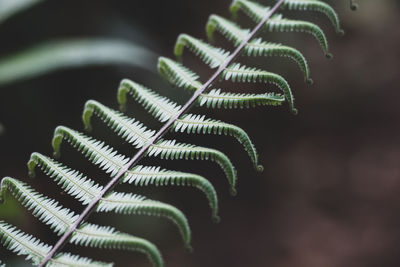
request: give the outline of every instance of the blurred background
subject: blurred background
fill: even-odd
[[[178,135],[169,133],[168,138],[219,149],[228,155],[238,170],[238,196],[230,197],[225,177],[217,165],[209,162],[164,161],[155,159],[145,159],[140,163],[201,174],[208,177],[218,191],[221,221],[218,225],[212,222],[207,201],[201,193],[189,187],[147,188],[119,187],[121,191],[134,192],[175,205],[186,214],[192,229],[194,253],[186,252],[176,226],[161,218],[107,214],[90,216],[89,222],[113,226],[122,231],[149,239],[161,250],[167,266],[246,266],[263,267],[400,266],[400,137],[399,133],[400,33],[398,29],[400,5],[396,0],[359,0],[360,8],[357,12],[350,11],[348,1],[330,1],[340,15],[346,33],[344,37],[337,36],[326,18],[314,12],[284,12],[288,17],[305,19],[318,23],[326,32],[334,59],[327,60],[312,36],[299,33],[276,34],[262,33],[264,39],[294,46],[304,53],[309,62],[314,85],[306,85],[298,68],[291,60],[279,58],[238,59],[242,62],[281,74],[290,82],[300,115],[290,115],[287,105],[243,110],[207,110],[196,107],[194,111],[238,125],[246,130],[257,147],[265,172],[255,173],[248,156],[232,137]],[[202,39],[206,38],[204,29],[209,15],[213,13],[228,17],[229,0],[213,1],[156,0],[152,1],[92,1],[61,0],[42,2],[0,23],[0,61],[36,45],[56,40],[99,38],[124,41],[137,47],[129,59],[58,70],[46,75],[27,77],[0,84],[0,177],[11,176],[27,182],[40,192],[56,198],[64,205],[77,212],[82,211],[82,206],[59,189],[50,179],[38,170],[36,179],[28,179],[26,163],[31,153],[35,151],[48,155],[52,153],[50,144],[54,128],[59,124],[83,131],[80,116],[85,102],[91,98],[117,109],[116,93],[120,79],[127,78],[143,84],[180,103],[184,103],[191,94],[180,89],[170,87],[156,72],[157,55],[171,57],[177,35],[185,32]],[[0,219],[10,223],[50,244],[54,244],[58,238],[9,195],[6,203],[0,206]],[[63,250],[100,260],[117,262],[117,266],[152,266],[141,253],[75,248],[67,245]],[[105,185],[110,178],[90,164],[81,154],[66,144],[62,148],[62,162],[72,168],[77,169]],[[95,118],[93,136],[108,143],[130,157],[137,151]],[[157,130],[161,125],[130,99],[127,113]],[[266,92],[265,86],[255,84],[247,85],[218,82],[215,86],[231,92]],[[203,81],[213,72],[189,52],[185,52],[183,64],[200,73]],[[0,246],[0,259],[12,266],[27,266],[22,257],[17,257]],[[218,35],[216,45],[232,50],[232,45]],[[254,26],[242,13],[238,20],[247,27]],[[269,91],[277,90],[268,86]]]

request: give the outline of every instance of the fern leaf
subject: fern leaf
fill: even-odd
[[[190,114],[190,116],[186,116],[176,120],[172,128],[174,131],[178,132],[184,130],[189,134],[191,133],[216,134],[220,135],[223,134],[228,134],[236,138],[240,143],[244,145],[245,149],[249,154],[255,167],[258,167],[258,157],[255,148],[247,134],[244,130],[234,125],[218,121],[204,118],[205,116]],[[125,95],[128,92],[152,114],[162,122],[170,119],[176,112],[177,108],[180,109],[180,106],[175,103],[164,98],[147,88],[128,80],[124,81],[125,86],[120,86],[125,89],[119,89],[119,96],[121,91],[121,90],[125,90]],[[126,102],[126,96],[124,96],[124,105]]]
[[[155,267],[160,267],[164,266],[163,260],[161,255],[159,251],[156,246],[147,240],[123,233],[117,231],[111,227],[101,226],[90,224],[86,224],[75,231],[71,238],[70,243],[79,245],[84,246],[88,246],[97,248],[114,249],[122,250],[137,251],[146,254],[149,259]]]
[[[215,161],[224,171],[230,185],[230,191],[232,195],[236,195],[236,189],[237,173],[228,157],[220,151],[213,149],[186,144],[178,143],[174,140],[160,140],[149,149],[148,156],[155,156],[159,155],[163,159],[180,159],[203,160],[208,160]]]
[[[226,61],[230,54],[229,52],[219,48],[214,47],[204,42],[189,35],[185,34],[181,34],[178,38],[174,50],[174,55],[181,59],[185,46],[186,47],[203,60],[207,64],[212,68],[216,68],[223,64]]]
[[[284,94],[286,99],[289,103],[290,108],[292,113],[297,114],[297,109],[294,108],[294,98],[291,91],[290,87],[286,80],[282,77],[276,74],[254,68],[247,68],[246,66],[235,63],[225,69],[222,75],[224,79],[228,80],[230,79],[234,82],[238,81],[239,82],[259,82],[270,83],[276,85]]]
[[[234,192],[236,183],[236,172],[232,164],[225,154],[214,149],[199,147],[193,145],[176,143],[174,140],[163,140],[151,145],[147,156],[159,156],[166,159],[193,159],[207,160],[209,159],[219,164],[224,171],[227,177],[231,187],[231,191]],[[88,127],[92,113],[98,116],[119,135],[127,141],[137,147],[139,147],[137,144],[139,139],[143,140],[138,143],[143,145],[145,143],[150,142],[150,138],[147,139],[144,133],[149,131],[144,126],[133,119],[131,119],[116,111],[104,106],[96,101],[90,100],[85,106],[85,110],[83,115],[85,126]]]
[[[151,62],[155,62],[155,55],[150,51],[140,46],[120,40],[104,39],[89,39],[85,40],[75,39],[70,40],[54,41],[39,45],[35,47],[0,60],[0,86],[14,82],[31,78],[61,69],[84,66],[114,64],[127,64],[153,71]]]
[[[72,266],[77,267],[112,267],[114,263],[105,263],[91,260],[91,259],[84,257],[80,257],[76,255],[73,255],[69,253],[64,253],[56,255],[53,259],[52,258],[46,266],[47,267],[68,267]]]
[[[310,22],[303,21],[297,20],[290,20],[285,18],[280,14],[274,14],[266,23],[266,27],[269,31],[286,32],[291,32],[295,31],[300,32],[304,32],[308,33],[312,35],[316,38],[320,45],[327,58],[331,58],[332,56],[328,50],[328,43],[324,33],[320,27]],[[243,10],[250,18],[259,23],[270,11],[270,7],[266,7],[261,5],[260,4],[245,0],[234,0],[231,5],[230,10],[233,16],[236,17],[239,10]]]
[[[53,139],[52,144],[54,151],[54,155],[59,158],[60,152],[60,147],[63,140],[64,139],[79,151],[83,154],[94,164],[99,166],[103,170],[110,174],[111,176],[115,176],[119,171],[121,167],[125,165],[130,160],[124,156],[119,154],[114,150],[103,142],[86,136],[83,134],[63,126],[58,126],[55,130]]]
[[[269,57],[274,56],[287,57],[291,59],[297,63],[304,74],[306,82],[310,84],[312,83],[310,76],[310,71],[309,66],[304,56],[296,49],[291,47],[276,43],[265,42],[260,38],[256,38],[247,43],[244,48],[244,53],[250,56],[267,56]],[[212,40],[215,30],[217,30],[229,40],[234,42],[235,46],[236,46],[246,38],[249,33],[248,29],[245,30],[240,28],[238,25],[222,17],[215,15],[210,15],[207,25],[207,33],[209,40]]]
[[[19,255],[26,255],[26,260],[31,260],[34,265],[38,265],[49,251],[51,250],[51,246],[45,244],[41,242],[37,239],[30,235],[25,234],[13,226],[4,222],[5,221],[0,221],[0,238],[3,245],[5,247],[9,250]]]
[[[5,191],[8,190],[25,206],[32,211],[33,215],[46,224],[58,235],[63,234],[66,230],[72,226],[78,216],[73,212],[68,209],[64,208],[57,202],[36,192],[26,184],[10,177],[5,177],[2,181],[1,185],[0,198],[4,198]],[[71,241],[72,243],[100,248],[115,248],[140,251],[147,254],[157,267],[162,263],[162,259],[157,249],[149,242],[139,238],[117,232],[111,228],[107,227],[103,227],[91,224],[88,224],[83,227],[77,229]],[[108,199],[103,199],[104,203],[108,203]],[[154,215],[161,216],[157,214],[146,213],[149,215]]]
[[[0,237],[1,241],[6,248],[19,255],[25,255],[27,260],[31,260],[35,266],[40,264],[40,263],[52,248],[52,247],[42,242],[31,235],[24,233],[13,226],[0,220]],[[52,259],[50,261],[46,266],[68,266],[85,267],[114,266],[110,263],[97,262],[90,259],[77,256],[66,253],[62,253],[57,255]]]
[[[53,160],[39,153],[32,153],[28,165],[29,173],[31,177],[35,177],[35,171],[36,166],[40,167],[43,171],[45,173],[56,181],[61,187],[65,191],[70,195],[74,197],[85,205],[89,204],[95,197],[101,193],[103,187],[97,184],[82,174],[75,170],[70,169],[64,166],[60,163]]]
[[[256,169],[262,171],[263,167],[258,165],[258,156],[255,148],[249,137],[246,132],[242,129],[236,126],[222,122],[218,120],[206,119],[206,117],[201,115],[188,114],[183,117],[175,122],[174,127],[175,131],[185,132],[190,133],[212,133],[222,135],[230,135],[236,138],[243,145],[245,149],[248,153]]]
[[[182,236],[184,241],[187,248],[191,249],[190,245],[191,237],[191,232],[185,215],[179,210],[173,206],[157,201],[146,199],[145,197],[133,194],[125,193],[114,192],[101,200],[97,209],[98,212],[108,212],[112,211],[117,213],[155,216],[159,216],[167,218],[176,224]]]
[[[168,81],[172,84],[177,86],[182,87],[191,91],[196,91],[200,89],[202,85],[198,80],[199,76],[187,68],[178,63],[174,61],[164,57],[160,57],[158,61],[158,70],[161,75]]]
[[[344,34],[344,31],[341,29],[338,15],[334,9],[328,4],[324,2],[317,0],[285,0],[283,4],[282,5],[283,8],[287,8],[290,10],[300,10],[315,11],[320,12],[326,15],[331,22],[334,27],[336,32],[342,35]]]
[[[278,94],[271,93],[259,94],[228,93],[222,92],[221,93],[221,89],[212,89],[208,94],[204,94],[199,98],[198,102],[200,106],[204,105],[208,108],[223,108],[227,109],[238,108],[247,108],[259,106],[279,106],[285,101],[284,97]]]
[[[128,93],[151,114],[162,122],[164,122],[170,119],[172,114],[176,114],[181,108],[181,106],[165,97],[161,96],[148,88],[144,86],[127,79],[121,81],[118,91],[117,99],[121,110],[125,110],[127,100],[126,95]]]
[[[262,38],[258,38],[253,40],[247,44],[244,50],[248,55],[257,56],[274,56],[287,57],[291,59],[297,63],[304,74],[305,80],[308,84],[314,83],[310,77],[310,71],[309,66],[304,56],[298,50],[291,47],[279,44],[266,42],[261,39]]]
[[[84,125],[86,130],[91,131],[91,125],[90,121],[93,114],[97,115],[115,131],[130,143],[137,148],[141,148],[154,136],[155,132],[154,130],[149,130],[141,123],[132,118],[129,118],[121,113],[117,111],[111,109],[94,100],[88,100],[85,105],[82,117]]]
[[[60,207],[59,203],[36,192],[26,184],[10,177],[6,177],[1,180],[0,199],[4,201],[5,194],[7,190],[13,194],[15,198],[30,210],[32,210],[32,214],[52,229],[53,229],[56,234],[62,234],[75,222],[78,216],[68,209]]]
[[[214,32],[217,30],[223,35],[230,41],[234,42],[235,46],[237,46],[244,40],[245,40],[250,33],[250,29],[244,29],[240,28],[237,24],[218,15],[212,14],[209,18],[206,27],[206,31],[208,40],[213,42],[214,38]]]
[[[138,186],[146,186],[150,184],[153,184],[157,186],[178,185],[179,186],[192,186],[202,191],[206,196],[209,202],[209,204],[212,210],[212,216],[213,220],[217,222],[219,221],[218,212],[218,201],[217,194],[214,188],[210,182],[203,177],[195,174],[172,171],[166,170],[159,167],[148,166],[144,166],[138,165],[132,169],[128,170],[123,180],[124,183],[131,183]]]

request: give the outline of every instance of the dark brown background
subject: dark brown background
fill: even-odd
[[[306,18],[320,24],[327,34],[335,60],[327,61],[312,37],[302,34],[264,34],[265,39],[294,45],[305,54],[310,64],[314,85],[306,86],[296,65],[285,59],[239,60],[283,74],[292,86],[300,114],[296,117],[290,114],[286,106],[275,108],[271,107],[240,111],[206,111],[213,117],[234,123],[246,129],[256,145],[265,171],[261,174],[255,173],[243,149],[230,137],[198,137],[169,135],[179,140],[219,148],[229,156],[237,168],[239,176],[238,197],[229,197],[224,174],[211,162],[173,162],[145,159],[143,163],[203,174],[213,182],[219,194],[221,223],[213,225],[205,197],[191,188],[123,188],[175,205],[185,212],[192,227],[194,254],[186,253],[176,228],[166,220],[136,216],[95,215],[89,220],[103,225],[112,225],[123,231],[147,238],[159,247],[168,266],[274,266],[278,267],[399,266],[400,262],[400,149],[398,100],[399,96],[400,21],[398,0],[360,0],[361,9],[356,13],[349,11],[348,1],[334,1],[347,34],[342,38],[335,35],[326,18],[313,13],[286,13],[292,17]],[[81,130],[80,114],[85,101],[92,98],[112,107],[117,108],[115,96],[119,80],[128,77],[155,89],[162,94],[183,103],[189,94],[179,89],[171,88],[158,76],[137,68],[109,66],[85,68],[63,71],[0,88],[0,121],[5,125],[6,133],[0,137],[0,176],[12,176],[26,181],[40,191],[58,199],[65,205],[79,212],[82,208],[79,203],[60,193],[60,189],[40,172],[36,180],[28,180],[25,164],[31,152],[51,153],[50,142],[54,128],[60,124]],[[186,1],[182,0],[160,1],[60,1],[45,2],[12,18],[0,26],[0,57],[47,40],[71,37],[118,37],[145,45],[160,55],[172,57],[172,49],[178,34],[184,32],[205,39],[204,28],[209,14],[216,13],[227,17],[230,1]],[[53,245],[57,237],[10,197],[8,203],[0,207],[1,218]],[[65,250],[107,261],[113,260],[120,266],[150,266],[145,257],[138,253],[113,252],[66,247]],[[82,171],[103,184],[108,181],[108,177],[89,164],[78,152],[64,145],[62,162]],[[125,144],[100,122],[96,120],[94,136],[107,141],[127,155],[133,155],[135,150]],[[160,125],[130,100],[129,113],[156,130]],[[203,80],[212,72],[187,52],[185,64],[202,74]],[[222,83],[230,91],[266,91],[263,86],[243,86],[238,84]],[[21,266],[21,259],[0,248],[1,259],[13,266]],[[218,38],[218,45],[231,48],[222,38]],[[245,17],[240,16],[244,25],[252,25]]]

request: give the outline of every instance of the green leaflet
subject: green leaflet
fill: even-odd
[[[107,249],[113,249],[135,251],[141,252],[146,254],[149,259],[155,267],[160,267],[164,266],[164,262],[160,253],[156,246],[150,242],[144,239],[132,236],[128,234],[118,232],[112,227],[101,226],[90,224],[86,224],[80,228],[82,229],[78,229],[71,239],[70,242],[77,245],[95,247]]]
[[[191,91],[196,91],[200,89],[202,85],[198,80],[199,76],[187,68],[178,63],[174,61],[164,57],[160,57],[158,61],[158,70],[161,75],[168,81],[172,84],[177,86],[182,87]]]
[[[157,201],[147,199],[142,196],[126,193],[113,192],[101,200],[96,210],[99,212],[111,212],[127,214],[158,216],[164,217],[170,220],[175,224],[176,224],[181,234],[187,248],[191,251],[191,232],[185,215],[181,211],[174,207],[174,206]]]
[[[212,89],[209,94],[205,94],[200,97],[199,98],[198,102],[200,106],[205,106],[208,108],[223,108],[227,109],[238,108],[247,108],[259,106],[279,106],[286,100],[282,95],[273,93],[255,94],[229,93],[221,92],[221,89]]]
[[[213,149],[195,146],[194,145],[178,143],[174,140],[160,140],[149,149],[148,156],[156,156],[160,155],[161,159],[180,159],[203,160],[208,160],[215,161],[223,170],[227,178],[230,185],[230,192],[232,195],[236,195],[236,189],[237,175],[236,171],[228,157],[220,151]]]
[[[206,27],[206,33],[209,41],[214,41],[214,32],[217,30],[223,34],[228,40],[234,42],[235,46],[238,46],[250,33],[250,29],[244,29],[240,28],[237,24],[220,16],[212,14],[209,18]]]
[[[310,77],[310,70],[307,62],[304,56],[297,49],[287,46],[281,44],[266,42],[259,38],[255,38],[248,43],[244,48],[244,53],[250,56],[265,56],[269,57],[272,56],[287,57],[291,59],[297,63],[304,74],[306,82],[310,84],[312,83],[312,79]],[[215,30],[219,32],[229,40],[234,42],[235,46],[238,46],[240,42],[244,40],[249,33],[249,29],[242,29],[236,24],[217,15],[211,15],[209,18],[206,29],[209,40],[212,40]]]
[[[27,165],[28,167],[30,177],[35,177],[35,170],[36,166],[42,169],[42,171],[60,185],[63,190],[68,194],[74,197],[84,205],[88,205],[95,197],[100,194],[103,189],[103,187],[97,184],[92,180],[85,176],[81,173],[79,171],[73,170],[52,159],[41,154],[36,152],[32,153],[29,161]]]
[[[134,118],[129,118],[121,113],[117,111],[111,109],[94,100],[88,100],[85,104],[84,110],[82,116],[83,122],[86,130],[89,131],[91,130],[91,119],[93,114],[97,115],[115,131],[120,135],[127,141],[137,148],[140,148],[150,141],[150,139],[154,136],[155,132],[154,130],[150,130],[140,122],[135,120]]]
[[[237,176],[235,170],[229,159],[222,153],[214,149],[199,147],[193,145],[176,143],[174,140],[162,140],[150,146],[148,153],[148,156],[159,156],[166,159],[174,159],[209,160],[214,161],[221,166],[227,177],[231,187],[231,191],[234,195]],[[151,141],[152,134],[147,135],[145,134],[151,132],[142,124],[132,119],[127,117],[121,113],[104,106],[98,102],[90,99],[86,104],[83,114],[83,120],[86,128],[88,128],[92,114],[99,116],[105,123],[119,135],[127,141],[138,148]]]
[[[234,137],[242,144],[252,160],[255,167],[260,170],[262,169],[258,164],[258,156],[255,148],[247,133],[242,129],[234,125],[215,120],[205,118],[205,116],[190,114],[179,119],[178,118],[172,128],[177,132],[182,132],[202,134],[223,134],[227,135],[228,134]],[[119,90],[119,96],[123,93],[123,103],[119,101],[121,105],[126,105],[126,93],[130,93],[134,99],[143,105],[145,109],[162,122],[168,120],[182,107],[172,101],[171,101],[166,98],[161,96],[147,88],[131,81],[125,80]]]
[[[180,59],[182,58],[183,51],[185,47],[186,47],[203,60],[207,64],[212,68],[216,68],[223,64],[227,59],[230,55],[230,53],[220,48],[214,47],[204,42],[189,35],[185,34],[180,34],[176,42],[174,50],[174,54]]]
[[[108,39],[78,39],[74,40],[67,40],[48,42],[27,50],[0,60],[0,86],[8,84],[13,82],[27,79],[60,69],[90,65],[120,64],[124,64],[152,70],[151,66],[155,59],[155,55],[147,49],[125,41]]]
[[[332,58],[332,56],[328,50],[328,43],[324,33],[321,28],[314,24],[309,22],[297,20],[291,20],[283,18],[281,14],[274,14],[266,23],[266,27],[269,31],[286,32],[305,32],[311,34],[316,38],[325,54],[327,58]],[[236,17],[239,10],[243,10],[253,21],[260,22],[270,11],[270,7],[266,7],[261,5],[260,4],[245,0],[234,0],[231,5],[230,10],[233,16]]]
[[[31,210],[33,215],[52,229],[58,236],[68,230],[69,226],[75,222],[78,216],[68,209],[60,207],[59,203],[36,192],[26,184],[10,177],[6,177],[1,180],[0,200],[4,201],[6,192],[8,191],[29,210]]]
[[[254,68],[249,68],[243,65],[243,66],[237,63],[235,63],[225,69],[222,75],[224,79],[228,80],[230,79],[234,82],[261,82],[268,83],[276,85],[279,89],[283,91],[286,99],[289,103],[289,106],[293,114],[297,114],[297,109],[294,108],[294,98],[291,91],[290,87],[287,82],[284,78],[276,74]]]
[[[220,221],[218,214],[218,201],[217,194],[213,186],[208,180],[201,176],[195,174],[164,170],[159,167],[148,166],[144,166],[138,165],[132,169],[128,170],[123,180],[124,183],[128,183],[140,186],[146,186],[152,184],[159,186],[175,185],[180,186],[191,186],[196,188],[203,192],[206,196],[209,202],[212,212],[212,219],[216,222]]]
[[[222,122],[218,120],[206,119],[206,117],[201,115],[188,114],[177,120],[174,125],[174,128],[176,132],[198,133],[208,134],[212,133],[222,135],[230,135],[234,137],[243,145],[245,149],[248,153],[254,165],[257,170],[262,171],[263,167],[260,165],[258,165],[258,155],[254,146],[246,132],[242,129],[236,126]]]
[[[334,9],[328,4],[324,2],[316,0],[285,0],[282,6],[284,8],[286,8],[290,10],[296,10],[315,11],[320,12],[324,14],[328,17],[335,29],[337,33],[343,35],[344,31],[341,29],[338,15]]]
[[[163,123],[171,118],[171,114],[176,114],[181,108],[181,106],[167,98],[159,95],[145,86],[139,84],[127,79],[121,81],[118,91],[117,99],[121,110],[125,110],[126,108],[127,97],[126,96],[128,93],[152,115]]]
[[[27,260],[31,260],[36,267],[40,263],[52,248],[52,247],[44,243],[32,236],[22,232],[15,227],[0,220],[0,238],[4,247],[19,255],[25,255]],[[88,267],[113,266],[113,264],[94,261],[90,259],[81,257],[67,253],[61,253],[56,255],[46,266],[52,266],[56,267],[65,266]]]

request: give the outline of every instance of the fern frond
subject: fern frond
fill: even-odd
[[[164,57],[160,57],[158,61],[158,70],[161,75],[168,81],[172,84],[177,86],[182,87],[191,91],[196,91],[200,89],[202,85],[198,80],[199,76],[187,68],[180,64],[170,59]]]
[[[181,59],[185,47],[186,47],[203,60],[207,64],[212,68],[217,68],[226,61],[230,54],[229,52],[222,49],[214,47],[198,39],[186,34],[180,34],[176,42],[174,50],[174,55]]]
[[[334,9],[328,4],[324,2],[317,0],[285,0],[283,4],[282,3],[282,8],[287,8],[290,10],[294,10],[315,11],[320,12],[326,15],[331,22],[334,27],[336,32],[342,35],[344,34],[344,33],[343,29],[341,29],[338,15]]]
[[[310,84],[312,83],[310,76],[310,70],[307,62],[304,56],[296,49],[291,47],[276,43],[265,42],[260,38],[256,38],[247,43],[244,48],[244,53],[250,56],[266,56],[270,57],[272,56],[287,57],[295,61],[303,72],[304,73],[306,82]],[[224,18],[217,15],[211,15],[209,18],[206,29],[209,40],[212,40],[215,30],[219,31],[223,35],[229,40],[234,42],[235,46],[236,46],[245,39],[249,32],[249,30],[242,29],[236,24]]]
[[[165,217],[170,220],[175,224],[176,224],[180,232],[185,243],[186,247],[190,249],[191,233],[186,217],[181,211],[174,207],[174,206],[157,201],[146,199],[145,197],[133,194],[127,193],[114,192],[101,200],[97,209],[98,212],[112,212],[126,214],[144,215]]]
[[[213,220],[218,221],[218,200],[216,192],[214,188],[210,182],[204,178],[198,175],[187,173],[163,170],[158,167],[151,167],[139,165],[128,171],[124,177],[123,182],[141,186],[155,185],[160,186],[174,185],[183,186],[191,186],[197,188],[205,194],[212,210]],[[100,193],[103,188],[77,171],[72,170],[49,158],[38,153],[33,153],[28,163],[29,174],[34,177],[34,169],[38,166],[48,175],[54,179],[68,194],[74,197],[85,205],[91,202]]]
[[[58,235],[62,234],[73,225],[78,215],[68,209],[64,208],[57,202],[36,192],[30,187],[24,183],[9,177],[4,177],[1,183],[0,199],[4,199],[6,190],[12,193],[24,206],[33,211],[33,215],[46,224]],[[108,227],[103,227],[91,224],[87,224],[77,229],[73,236],[72,243],[100,248],[116,248],[142,252],[148,255],[151,260],[159,267],[162,261],[161,257],[155,246],[145,240],[125,234],[120,233]],[[114,202],[110,203],[105,197],[104,203],[115,204]],[[149,215],[154,215],[156,214],[146,213]],[[161,213],[156,215],[161,216]]]
[[[299,20],[290,20],[285,18],[280,14],[274,14],[266,23],[266,27],[269,31],[286,32],[304,32],[308,33],[312,35],[316,38],[320,45],[327,58],[331,58],[332,56],[329,52],[327,39],[324,33],[321,28],[313,23]],[[250,18],[256,22],[260,22],[270,11],[270,7],[266,7],[261,5],[260,4],[245,0],[234,0],[230,7],[230,10],[233,16],[236,17],[239,10],[243,10]]]
[[[7,190],[20,202],[30,210],[32,210],[32,214],[55,231],[54,232],[59,235],[63,233],[75,222],[78,217],[75,213],[66,208],[61,208],[58,202],[48,198],[39,193],[36,192],[30,187],[24,183],[10,177],[6,177],[1,180],[0,199],[4,201]]]
[[[235,82],[261,82],[273,84],[275,85],[284,93],[285,97],[289,104],[292,113],[297,114],[297,109],[294,108],[294,98],[291,91],[290,87],[286,80],[282,77],[276,74],[254,68],[249,68],[245,66],[238,63],[235,63],[228,67],[224,70],[222,75],[224,79],[229,80],[229,79]]]
[[[236,183],[236,172],[232,164],[225,154],[217,150],[188,144],[182,144],[178,143],[174,140],[162,140],[154,144],[152,144],[148,152],[148,156],[159,156],[166,159],[176,159],[207,160],[209,159],[219,164],[225,173],[231,186],[231,191],[234,192]],[[127,117],[122,114],[103,105],[96,101],[90,100],[85,106],[84,116],[83,114],[84,121],[86,128],[89,124],[92,113],[98,116],[119,135],[127,141],[137,147],[138,141],[139,139],[144,140],[139,142],[140,145],[151,141],[149,137],[147,140],[144,133],[149,131],[144,126],[133,119]]]
[[[40,263],[52,248],[52,247],[42,242],[31,235],[24,233],[13,226],[0,220],[0,237],[1,241],[5,247],[18,255],[25,255],[27,260],[31,260],[35,266],[40,264]],[[52,266],[56,267],[65,266],[88,267],[113,266],[113,264],[94,261],[90,259],[81,257],[67,253],[61,253],[49,261],[49,263],[45,266]]]

